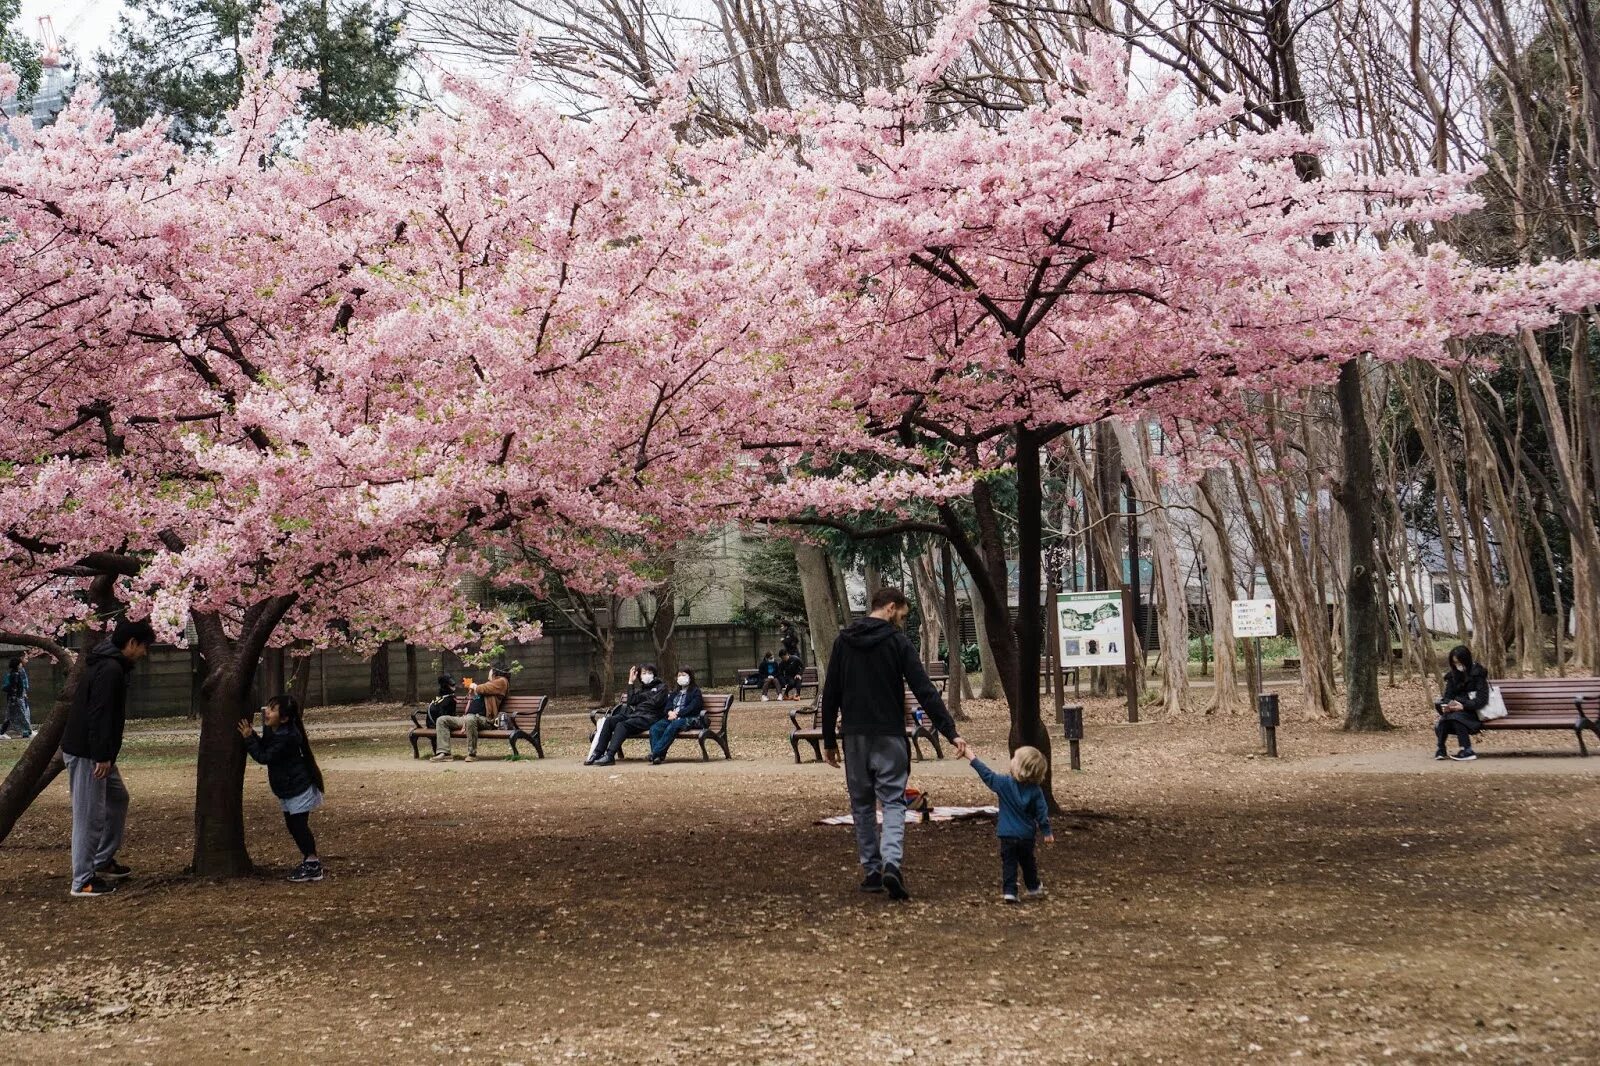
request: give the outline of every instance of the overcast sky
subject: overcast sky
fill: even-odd
[[[116,17],[122,7],[121,0],[22,0],[20,21],[23,31],[36,37],[39,16],[47,15],[52,18],[57,34],[65,45],[71,46],[81,61],[87,64],[98,50],[107,44],[115,25]]]

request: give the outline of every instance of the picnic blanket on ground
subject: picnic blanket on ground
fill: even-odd
[[[907,824],[922,821],[955,821],[977,819],[997,819],[998,808],[994,806],[960,807],[954,806],[936,806],[920,817],[908,811]],[[831,826],[853,825],[853,818],[849,813],[819,819],[813,824]],[[877,815],[881,823],[882,815],[881,810]]]

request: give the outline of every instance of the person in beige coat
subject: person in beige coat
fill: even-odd
[[[500,709],[509,691],[509,680],[505,670],[491,667],[489,681],[468,686],[472,697],[464,714],[440,716],[435,723],[438,749],[432,761],[449,761],[453,758],[451,732],[458,727],[464,731],[467,741],[466,761],[475,761],[479,732],[498,719]]]

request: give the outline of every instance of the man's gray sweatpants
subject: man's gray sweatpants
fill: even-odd
[[[902,864],[905,815],[905,794],[910,768],[910,746],[904,734],[897,736],[845,736],[841,738],[845,774],[857,840],[859,861],[868,873],[880,872],[884,866]],[[880,803],[883,811],[881,833],[876,811]]]
[[[112,862],[122,843],[129,802],[129,794],[114,763],[105,778],[97,780],[93,777],[94,762],[90,757],[63,754],[69,781],[72,818],[72,889],[78,889],[94,877],[97,869]]]

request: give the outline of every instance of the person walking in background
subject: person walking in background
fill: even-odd
[[[291,695],[283,694],[272,699],[262,708],[263,726],[261,734],[256,733],[249,718],[240,718],[238,728],[251,759],[267,767],[269,784],[283,811],[286,827],[302,855],[302,862],[287,878],[292,882],[301,883],[321,881],[325,874],[309,824],[309,815],[323,805],[325,787],[323,777],[311,749],[299,704]]]
[[[1020,870],[1028,895],[1037,898],[1046,893],[1037,869],[1034,840],[1041,835],[1046,844],[1055,841],[1048,817],[1048,805],[1041,786],[1048,772],[1048,764],[1042,752],[1030,746],[1022,746],[1012,754],[1008,775],[993,772],[969,746],[964,755],[980,778],[997,796],[999,810],[996,832],[999,840],[1002,871],[1002,902],[1009,904],[1018,904],[1018,874]]]
[[[8,669],[0,686],[3,690],[5,714],[0,720],[0,739],[12,739],[11,732],[14,727],[19,730],[18,737],[24,740],[32,736],[29,696],[29,677],[21,657],[12,657]]]
[[[910,746],[905,730],[904,691],[907,685],[938,728],[963,756],[967,749],[938,691],[930,681],[915,648],[902,629],[911,608],[902,591],[886,586],[872,596],[869,615],[840,631],[829,658],[821,703],[823,744],[826,761],[834,767],[844,766],[860,861],[865,874],[860,889],[867,892],[887,891],[893,899],[910,899],[903,868],[903,843]],[[878,820],[878,806],[882,807],[881,831]],[[842,761],[838,737],[843,736]]]
[[[117,621],[111,636],[90,650],[86,667],[68,713],[61,746],[68,776],[72,817],[72,877],[70,894],[75,897],[99,897],[115,891],[113,882],[128,877],[131,871],[115,860],[122,843],[130,798],[116,764],[123,740],[129,675],[135,664],[146,656],[156,637],[149,621]]]
[[[800,656],[800,643],[797,631],[792,623],[787,619],[781,619],[780,624],[780,641],[782,651],[794,656]]]

